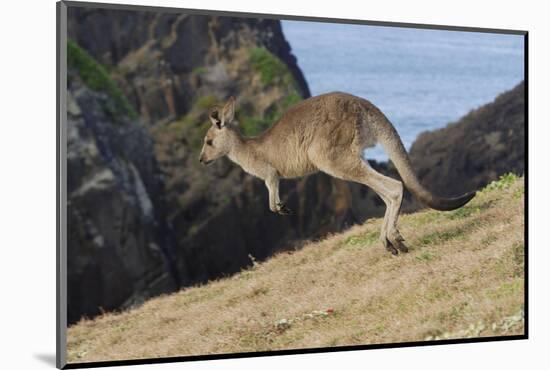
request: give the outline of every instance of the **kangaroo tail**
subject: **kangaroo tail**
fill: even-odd
[[[471,192],[457,197],[449,198],[438,197],[430,192],[422,186],[414,172],[409,157],[397,132],[393,126],[389,121],[385,120],[383,124],[383,134],[378,135],[378,140],[381,144],[397,169],[406,187],[410,190],[412,194],[424,204],[431,208],[442,211],[447,211],[459,208],[469,202],[475,196],[476,192]]]

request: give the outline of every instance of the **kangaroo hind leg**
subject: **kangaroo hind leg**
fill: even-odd
[[[364,172],[360,182],[372,188],[382,199],[386,205],[386,213],[384,219],[380,238],[385,246],[394,254],[389,245],[395,250],[396,249],[404,253],[408,252],[408,248],[404,243],[404,239],[401,235],[397,227],[397,223],[402,203],[404,187],[401,182],[392,178],[381,174],[365,163],[364,168]]]
[[[398,255],[398,249],[394,245],[394,243],[390,242],[388,238],[388,227],[391,211],[390,213],[391,207],[391,199],[379,192],[376,192],[384,202],[386,206],[386,211],[383,220],[379,239],[382,243],[386,250],[390,251],[394,255]],[[404,252],[403,247],[405,245],[398,245],[400,250]]]
[[[380,239],[385,247],[394,255],[398,254],[398,251],[404,252],[408,252],[408,248],[404,243],[404,239],[399,232],[397,228],[397,222],[403,197],[403,184],[399,181],[381,174],[375,170],[365,161],[360,158],[352,160],[348,157],[339,161],[320,161],[316,164],[320,170],[332,176],[346,180],[361,183],[373,189],[382,199],[386,205],[386,210],[380,233]]]

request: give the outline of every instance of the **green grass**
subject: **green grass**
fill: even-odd
[[[467,218],[473,214],[475,212],[479,212],[479,208],[475,207],[476,208],[469,206],[465,206],[463,207],[458,209],[450,212],[448,213],[448,217],[451,219],[456,219]]]
[[[415,257],[418,261],[424,262],[428,262],[434,259],[435,255],[433,253],[426,251]]]
[[[514,191],[514,198],[518,199],[523,197],[524,195],[524,188],[519,188]]]
[[[503,175],[499,177],[499,179],[492,182],[488,185],[486,187],[484,190],[485,191],[500,190],[504,190],[509,188],[518,178],[518,176],[512,173],[507,173]],[[522,193],[524,188],[520,189]]]
[[[440,244],[453,239],[459,238],[465,235],[465,230],[460,228],[453,229],[442,231],[433,232],[423,236],[420,240],[421,246],[427,246],[436,244]]]
[[[106,68],[99,63],[83,49],[77,45],[74,41],[68,39],[67,46],[67,63],[69,68],[74,68],[78,73],[85,85],[94,91],[106,93],[114,102],[114,107],[107,106],[106,109],[110,114],[117,116],[123,114],[128,116],[133,119],[137,118],[137,114],[124,96],[122,92],[117,85],[111,78]]]
[[[410,223],[415,225],[416,226],[422,226],[428,224],[430,224],[436,222],[443,217],[441,213],[437,213],[428,211],[423,211],[425,212],[420,212],[415,215],[415,217],[409,220]]]
[[[354,247],[361,246],[368,246],[373,244],[377,241],[379,240],[379,232],[373,231],[375,232],[370,232],[362,234],[350,236],[345,240],[345,244],[348,246]]]

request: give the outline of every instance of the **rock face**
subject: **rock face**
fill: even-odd
[[[485,105],[471,112],[457,122],[453,123],[442,129],[421,134],[413,144],[410,151],[411,161],[421,181],[435,193],[447,196],[455,195],[480,188],[507,172],[512,172],[519,175],[523,174],[525,169],[525,121],[524,82],[497,97],[494,102]]]
[[[114,117],[109,115],[107,108],[111,101],[109,96],[91,90],[83,84],[79,77],[71,69],[68,80],[68,109],[67,178],[68,200],[68,320],[71,324],[83,315],[93,316],[104,310],[127,307],[148,297],[175,290],[179,285],[179,277],[174,262],[175,245],[173,232],[164,220],[164,207],[158,168],[155,162],[152,141],[147,132],[143,127],[124,116]]]
[[[251,75],[242,78],[248,71],[244,70],[249,50],[256,47],[263,47],[282,61],[292,76],[299,94],[304,97],[309,97],[309,89],[286,40],[283,35],[280,22],[275,20],[147,12],[70,7],[68,13],[68,35],[101,63],[113,67],[113,75],[122,86],[127,96],[140,112],[143,119],[150,123],[177,118],[189,111],[198,98],[213,95],[223,99],[232,94],[237,94],[242,103],[243,83],[249,82]]]

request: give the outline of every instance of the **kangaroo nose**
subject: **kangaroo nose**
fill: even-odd
[[[206,160],[205,159],[202,155],[199,158],[199,162],[203,164],[204,165],[206,165],[210,163],[212,161]]]

